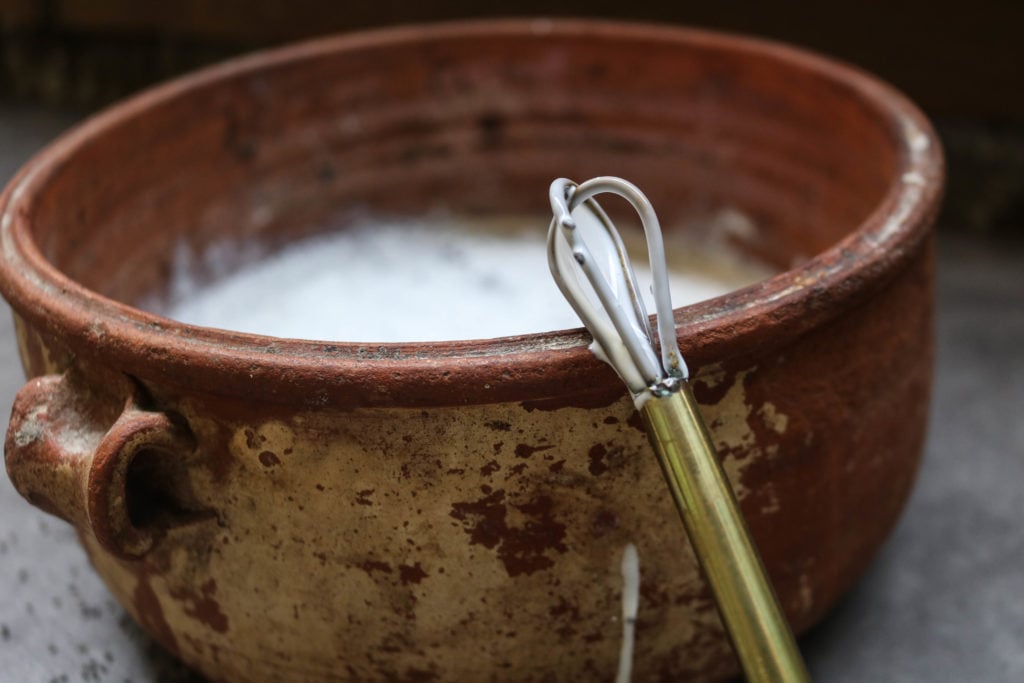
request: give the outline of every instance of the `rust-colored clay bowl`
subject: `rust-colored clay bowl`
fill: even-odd
[[[720,678],[737,667],[631,403],[617,377],[589,353],[581,330],[455,343],[365,345],[277,339],[182,325],[129,306],[167,281],[176,245],[248,241],[274,245],[310,232],[351,207],[414,215],[441,205],[458,212],[537,213],[543,231],[551,178],[623,175],[647,190],[666,225],[686,229],[724,211],[742,212],[757,229],[742,244],[786,271],[760,284],[677,312],[680,347],[696,371],[695,390],[785,609],[799,631],[817,621],[858,576],[895,522],[918,466],[928,404],[932,351],[932,253],[928,233],[940,193],[942,157],[930,125],[901,94],[853,69],[776,44],[696,31],[601,23],[519,21],[408,28],[328,39],[251,56],[174,81],[101,113],[48,147],[23,170],[2,196],[2,290],[14,309],[28,382],[16,401],[5,448],[9,474],[25,498],[75,524],[97,570],[123,605],[160,643],[214,681],[592,681],[612,678],[619,653],[620,557],[628,542],[639,546],[642,586],[635,669],[638,682]]]

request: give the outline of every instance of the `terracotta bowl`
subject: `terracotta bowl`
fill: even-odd
[[[859,576],[892,526],[908,494],[921,453],[932,367],[932,223],[942,183],[941,151],[928,122],[900,93],[851,68],[777,44],[699,31],[605,23],[518,21],[429,26],[343,36],[257,54],[160,86],[94,117],[47,148],[27,165],[2,195],[2,291],[14,309],[27,382],[16,401],[5,447],[9,475],[28,501],[75,524],[97,570],[129,613],[159,642],[213,681],[593,681],[613,677],[619,652],[620,557],[628,542],[638,545],[643,580],[634,672],[637,681],[712,680],[736,672],[735,661],[630,401],[615,374],[589,354],[581,329],[460,343],[366,344],[278,339],[182,325],[130,305],[166,284],[179,244],[197,251],[227,241],[278,245],[316,230],[352,208],[413,215],[441,206],[463,213],[536,213],[546,225],[548,183],[558,174],[581,179],[608,173],[630,178],[649,193],[665,225],[684,230],[731,211],[749,220],[739,245],[785,270],[767,281],[676,312],[681,348],[696,372],[695,390],[787,614],[799,631],[816,622]]]

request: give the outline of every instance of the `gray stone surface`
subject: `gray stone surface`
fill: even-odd
[[[1024,502],[1024,354],[1024,247],[986,244],[942,234],[940,254],[939,351],[932,424],[926,458],[916,489],[899,526],[862,581],[829,619],[802,641],[815,680],[833,683],[884,681],[923,683],[1024,680],[1024,535],[1020,523]],[[68,526],[25,504],[0,475],[0,682],[22,683],[201,683],[141,634],[96,578]],[[72,120],[40,110],[0,106],[0,180],[5,181],[31,153]],[[4,417],[22,378],[6,307],[0,313],[0,409]]]

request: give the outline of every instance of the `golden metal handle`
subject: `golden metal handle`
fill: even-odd
[[[714,447],[689,386],[682,381],[680,390],[663,397],[651,397],[641,408],[649,436],[692,544],[716,599],[717,605],[747,678],[752,683],[798,683],[810,681],[791,630],[778,602],[740,512],[736,499],[718,460]]]

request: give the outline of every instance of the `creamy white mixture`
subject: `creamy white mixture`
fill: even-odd
[[[222,245],[199,257],[183,248],[176,261],[170,303],[142,305],[181,322],[281,337],[358,342],[403,342],[490,338],[579,327],[580,322],[555,285],[549,272],[545,245],[547,224],[531,220],[438,217],[414,221],[368,220],[344,230],[300,242],[198,288],[194,278],[197,262],[212,271],[223,270],[210,260],[229,246]],[[676,307],[713,297],[762,279],[770,272],[762,267],[720,254],[685,255],[685,272],[671,257],[673,303]],[[647,271],[637,268],[642,290],[648,294]],[[634,262],[645,262],[642,253]]]

